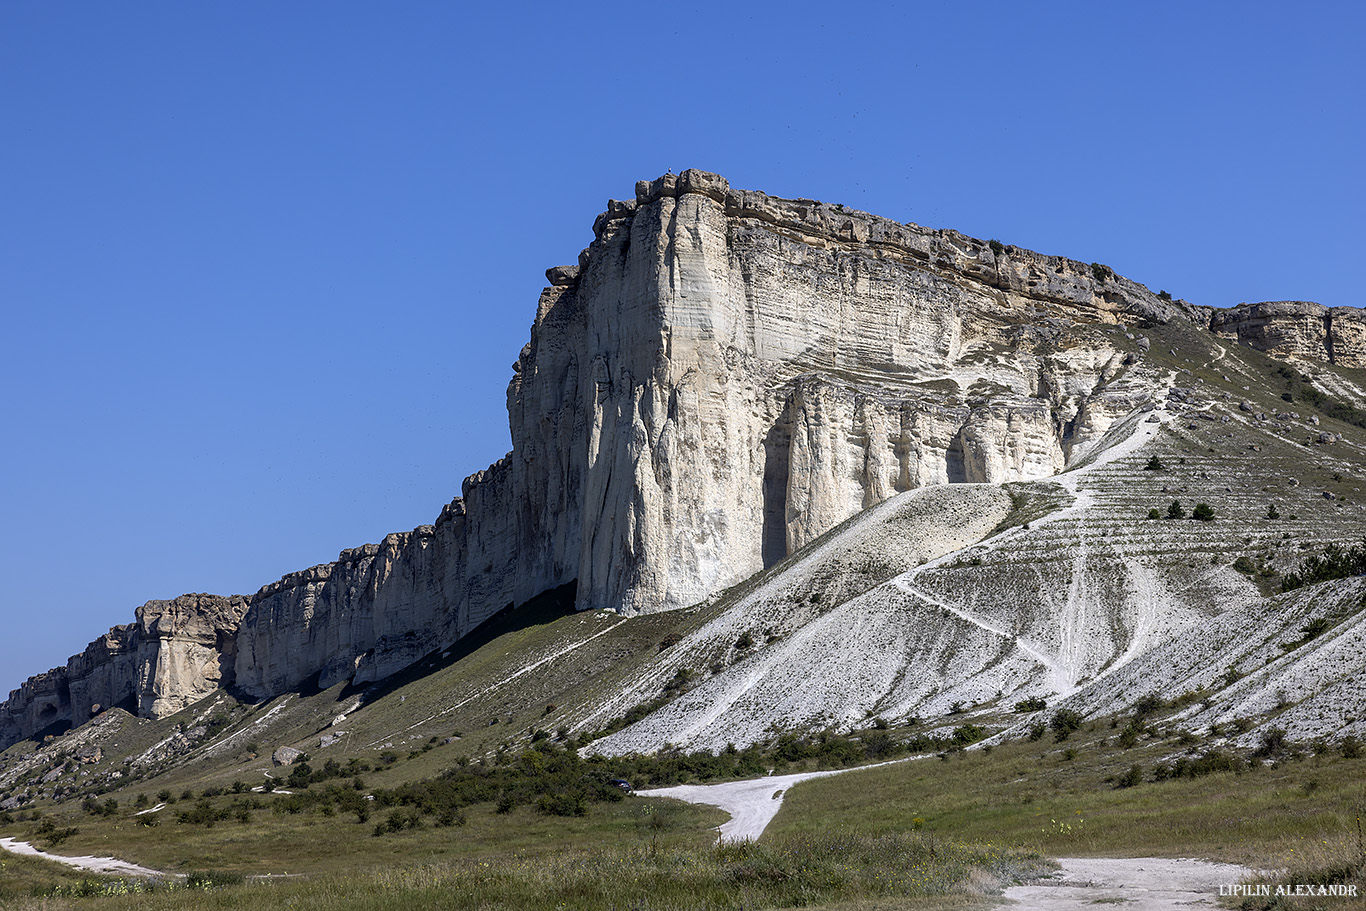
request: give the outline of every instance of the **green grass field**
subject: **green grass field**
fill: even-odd
[[[432,908],[822,908],[858,911],[892,908],[985,908],[1002,885],[1040,871],[1048,856],[1181,856],[1229,861],[1289,871],[1274,882],[1361,881],[1357,815],[1366,802],[1366,759],[1302,746],[1240,764],[1242,769],[1155,781],[1158,769],[1208,750],[1150,717],[1144,734],[1126,749],[1109,721],[1092,722],[1059,743],[1050,735],[811,781],[794,788],[759,845],[716,847],[712,828],[725,817],[717,810],[651,798],[592,804],[586,816],[550,817],[524,805],[502,814],[490,803],[467,808],[462,826],[431,825],[375,836],[372,823],[309,809],[294,814],[257,810],[246,823],[225,820],[211,827],[177,822],[169,807],[156,827],[141,826],[125,809],[112,816],[45,816],[81,830],[60,844],[61,853],[112,853],[171,873],[211,870],[227,875],[227,884],[194,889],[179,887],[130,896],[95,895],[103,886],[43,862],[8,858],[2,897],[6,907],[394,909]],[[4,834],[36,838],[39,822],[6,825]],[[232,884],[231,878],[268,872],[291,876]],[[1312,908],[1314,903],[1246,904],[1246,908]],[[1335,898],[1332,908],[1353,909],[1364,905]]]

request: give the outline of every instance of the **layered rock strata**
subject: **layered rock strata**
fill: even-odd
[[[1230,309],[1211,311],[1209,326],[1216,334],[1278,357],[1295,357],[1325,361],[1345,367],[1366,368],[1366,311],[1352,307],[1328,308],[1316,303],[1301,301],[1280,301],[1238,305]]]
[[[304,685],[378,680],[460,637],[498,610],[576,580],[578,606],[633,614],[685,606],[750,576],[860,511],[901,491],[932,484],[1038,478],[1060,471],[1152,393],[1128,371],[1146,349],[1123,325],[1184,319],[1281,355],[1361,357],[1360,316],[1335,311],[1315,324],[1312,308],[1285,317],[1277,305],[1257,305],[1230,316],[1163,299],[1106,268],[877,217],[836,205],[733,189],[717,175],[690,171],[637,184],[635,199],[609,202],[577,264],[553,268],[507,391],[512,453],[469,479],[435,523],[342,553],[337,561],[291,574],[244,600],[194,596],[143,606],[135,627],[118,627],[64,667],[29,680],[0,710],[0,745],[61,720],[81,722],[93,706],[129,701],[143,714],[166,715],[222,684],[261,699]],[[174,610],[149,609],[199,599]]]
[[[135,610],[136,623],[116,626],[62,666],[29,679],[0,706],[0,745],[7,745],[56,725],[79,724],[114,705],[150,717],[165,717],[202,698],[221,686],[233,684],[237,628],[248,607],[246,598],[191,593],[171,600],[150,601]]]

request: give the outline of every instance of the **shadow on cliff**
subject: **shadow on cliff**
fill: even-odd
[[[531,627],[547,624],[575,613],[577,580],[539,594],[519,606],[509,605],[472,630],[449,648],[436,650],[404,669],[378,682],[358,686],[348,683],[338,695],[338,702],[363,693],[366,702],[373,702],[407,685],[453,665],[506,634]],[[315,675],[300,691],[300,695],[307,696],[320,692]]]

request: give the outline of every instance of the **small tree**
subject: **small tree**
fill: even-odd
[[[1267,519],[1272,520],[1278,519],[1280,516],[1274,504],[1269,504],[1266,516]]]
[[[1072,732],[1080,728],[1082,720],[1081,715],[1073,710],[1064,708],[1056,710],[1049,721],[1049,727],[1053,730],[1056,743],[1066,740]]]
[[[1195,505],[1191,518],[1202,521],[1210,521],[1215,518],[1215,514],[1212,508],[1207,504],[1202,502]]]
[[[1144,471],[1165,471],[1165,466],[1157,456],[1153,455],[1144,467]]]
[[[1167,510],[1166,517],[1169,519],[1180,519],[1185,517],[1185,512],[1179,500],[1173,500]]]
[[[1147,518],[1151,520],[1160,519],[1161,515],[1160,511],[1156,508],[1151,508],[1147,514]]]

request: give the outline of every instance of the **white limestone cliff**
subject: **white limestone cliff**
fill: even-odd
[[[287,575],[247,598],[148,603],[137,627],[117,627],[65,668],[34,677],[0,706],[0,745],[62,721],[80,724],[94,707],[127,700],[142,714],[164,715],[229,685],[251,697],[266,698],[304,685],[380,679],[449,644],[508,605],[577,582],[577,605],[634,615],[690,605],[768,566],[862,510],[895,494],[934,483],[997,482],[1048,477],[1082,457],[1116,420],[1141,405],[1152,391],[1129,369],[1142,360],[1143,340],[1124,328],[1150,322],[1188,321],[1279,354],[1359,358],[1359,314],[1315,320],[1317,305],[1297,305],[1284,315],[1240,310],[1228,317],[1158,297],[1098,264],[1087,264],[881,218],[840,206],[731,189],[723,178],[699,170],[638,183],[634,200],[612,201],[594,224],[595,241],[570,265],[549,269],[528,341],[507,390],[512,452],[469,479],[434,524],[343,552],[337,561]]]

